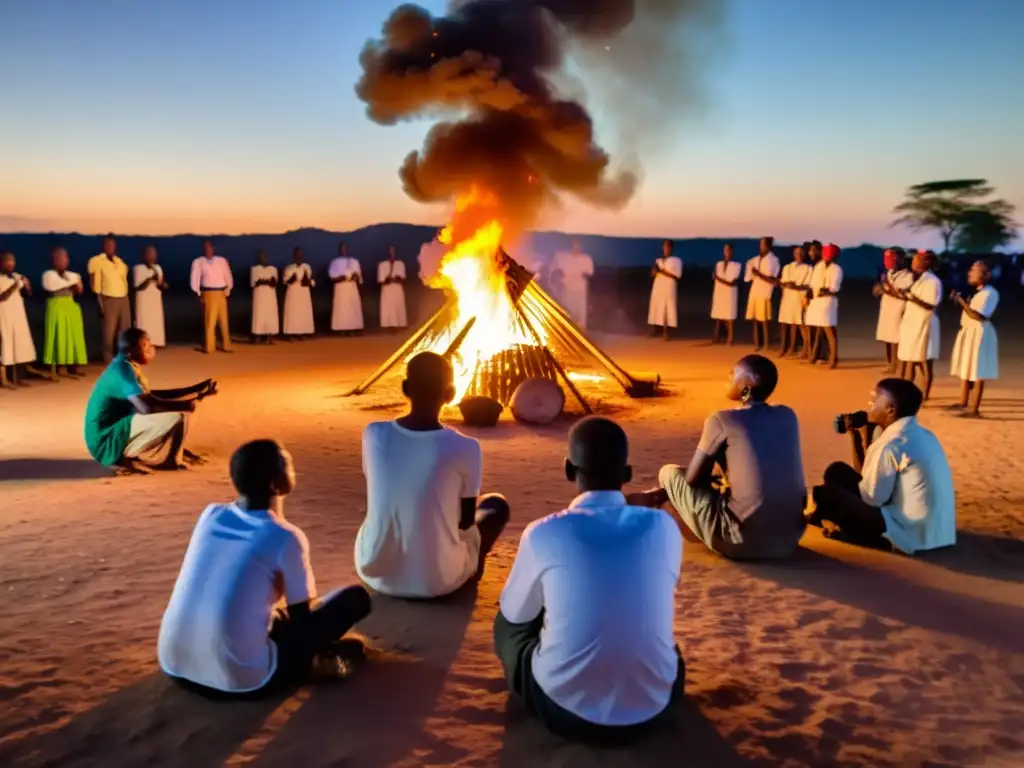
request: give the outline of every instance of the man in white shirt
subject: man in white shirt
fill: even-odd
[[[221,339],[221,349],[225,352],[233,352],[229,328],[229,316],[227,300],[233,288],[233,278],[229,263],[224,257],[216,255],[212,241],[206,240],[203,245],[204,255],[194,260],[192,264],[190,285],[193,292],[200,297],[203,309],[204,329],[204,353],[211,354],[216,350],[216,333],[219,328]]]
[[[774,237],[763,237],[759,243],[759,255],[747,261],[744,278],[745,282],[751,283],[747,304],[746,319],[752,322],[754,349],[768,348],[770,341],[770,325],[773,315],[771,302],[780,271],[780,264],[778,258],[772,252]]]
[[[943,448],[934,434],[919,424],[916,417],[923,400],[922,391],[910,381],[888,378],[877,383],[867,412],[843,415],[842,426],[852,436],[854,467],[837,461],[827,469],[822,484],[814,489],[815,511],[810,520],[813,525],[828,521],[838,527],[843,539],[870,546],[888,545],[907,554],[954,545],[956,540],[955,493],[951,470]],[[877,429],[881,433],[872,441],[872,433]]]
[[[481,577],[486,556],[507,524],[510,512],[508,502],[498,494],[480,495],[482,476],[482,451],[479,442],[440,424],[440,411],[454,398],[453,371],[448,359],[426,351],[410,359],[402,389],[412,405],[408,414],[392,421],[371,423],[364,430],[362,454],[367,487],[367,515],[355,538],[355,565],[360,578],[375,591],[395,597],[424,599],[446,596]]]
[[[158,660],[165,673],[188,688],[206,694],[234,696],[260,694],[301,682],[313,671],[346,677],[351,665],[364,657],[364,648],[358,640],[341,641],[344,634],[371,612],[370,596],[362,586],[350,586],[318,599],[306,535],[284,517],[284,497],[293,491],[297,482],[291,456],[274,440],[257,440],[241,446],[232,457],[229,471],[240,498],[231,504],[211,504],[199,517],[159,631]]]
[[[580,492],[567,509],[531,523],[522,534],[516,559],[501,595],[494,630],[496,651],[504,669],[509,688],[548,729],[562,737],[583,740],[614,740],[641,735],[684,693],[684,664],[674,640],[675,594],[682,566],[682,537],[677,522],[663,511],[635,505],[620,489],[631,480],[626,433],[614,422],[602,417],[586,417],[570,430],[566,475]]]
[[[666,238],[663,242],[662,256],[657,259],[651,273],[653,278],[649,307],[648,325],[650,326],[650,336],[654,336],[660,326],[664,339],[669,340],[669,328],[675,329],[678,323],[677,300],[678,284],[683,272],[683,261],[673,254],[674,243]]]
[[[815,265],[811,274],[809,300],[805,314],[805,323],[816,331],[810,356],[811,363],[824,362],[833,369],[837,366],[838,358],[837,323],[838,319],[838,299],[843,277],[842,269],[836,262],[840,253],[840,248],[831,242],[822,248],[822,258]],[[819,361],[823,340],[828,346],[829,353],[826,361]]]

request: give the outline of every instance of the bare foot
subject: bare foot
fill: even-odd
[[[208,463],[208,460],[202,455],[184,448],[183,453],[183,458],[185,462],[195,465],[202,465]]]
[[[153,474],[151,469],[135,461],[126,459],[113,467],[115,476],[122,477],[136,475],[149,475]]]

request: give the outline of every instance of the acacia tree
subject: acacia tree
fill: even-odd
[[[989,250],[1012,240],[1015,235],[1015,224],[1012,218],[1014,207],[1003,199],[987,199],[995,190],[983,179],[962,179],[921,183],[913,186],[906,191],[904,201],[893,209],[899,215],[892,226],[903,225],[917,231],[928,229],[937,230],[943,238],[944,250],[948,252],[954,243],[960,245],[964,237],[972,244],[989,243]]]

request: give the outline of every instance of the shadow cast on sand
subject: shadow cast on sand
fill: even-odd
[[[7,766],[76,766],[119,765],[178,766],[186,763],[193,766],[223,765],[281,704],[286,695],[255,701],[216,702],[189,692],[176,685],[161,673],[156,672],[114,693],[96,707],[78,715],[57,731],[0,747],[0,764]]]
[[[704,715],[698,703],[691,698],[686,697],[674,707],[670,716],[653,731],[642,739],[628,745],[611,747],[597,747],[566,741],[550,733],[524,710],[517,700],[510,698],[505,715],[505,730],[499,766],[503,768],[518,768],[538,764],[538,755],[544,755],[544,765],[573,766],[577,765],[597,768],[672,767],[685,765],[689,768],[732,768],[747,765]]]
[[[980,577],[1013,582],[1024,582],[1024,540],[1008,537],[962,531],[957,531],[957,546],[915,555],[915,559],[954,572]]]
[[[113,476],[113,472],[91,459],[43,458],[16,458],[0,460],[0,482],[25,481],[78,480],[108,478]]]
[[[979,597],[941,590],[904,580],[893,573],[843,561],[800,546],[794,558],[783,562],[737,562],[737,566],[754,577],[771,580],[783,587],[802,590],[864,611],[870,615],[892,619],[906,624],[956,636],[1015,653],[1024,653],[1024,608],[987,601]]]
[[[388,766],[422,749],[431,738],[422,729],[449,677],[449,670],[459,652],[477,602],[475,584],[442,599],[429,601],[397,600],[374,594],[372,615],[358,626],[370,645],[368,662],[349,680],[337,684],[311,687],[306,701],[258,755],[239,755],[243,760],[256,759],[259,765],[334,765],[375,767]]]

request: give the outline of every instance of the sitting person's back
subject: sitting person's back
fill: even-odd
[[[367,517],[356,538],[356,566],[360,578],[372,588],[386,594],[417,597],[439,596],[452,591],[467,581],[476,570],[479,553],[479,532],[474,528],[462,532],[459,528],[461,498],[478,496],[482,479],[482,451],[477,441],[449,428],[417,432],[404,428],[395,421],[369,423],[363,434],[363,462],[367,485]]]
[[[777,385],[778,373],[774,363],[759,354],[743,357],[734,368],[726,396],[742,404],[738,408],[716,412],[708,416],[694,456],[686,468],[667,464],[658,475],[662,491],[652,491],[645,503],[658,505],[670,500],[689,529],[709,548],[725,556],[740,559],[779,558],[793,554],[805,529],[806,494],[797,417],[790,407],[766,403]],[[714,474],[716,464],[724,477],[724,489]]]
[[[316,657],[335,663],[340,655],[351,655],[354,643],[337,645],[346,631],[370,612],[370,600],[361,585],[338,590],[319,601],[310,562],[308,541],[300,529],[284,520],[283,500],[296,486],[291,456],[273,441],[257,440],[242,446],[231,459],[231,477],[240,495],[236,503],[209,505],[197,521],[176,584],[161,623],[158,644],[159,663],[166,674],[190,688],[221,694],[249,694],[300,681],[308,674]],[[283,611],[275,607],[283,600]]]
[[[502,593],[495,628],[495,644],[510,687],[548,728],[564,737],[596,739],[634,735],[658,718],[683,691],[684,666],[674,642],[675,590],[681,573],[682,539],[676,520],[659,510],[629,505],[620,490],[608,487],[629,478],[625,436],[614,422],[592,417],[581,421],[570,435],[569,474],[583,492],[564,510],[532,523],[523,533],[515,562]],[[604,490],[589,490],[595,477],[608,481],[595,483]]]
[[[451,366],[446,359],[431,353],[422,353],[411,360],[403,387],[412,404],[410,413],[398,420],[368,424],[363,436],[363,468],[367,486],[367,514],[355,541],[355,565],[360,578],[375,591],[396,597],[430,598],[448,595],[482,573],[484,559],[509,519],[508,502],[495,494],[480,497],[483,457],[479,442],[439,423],[439,411],[454,395]]]

